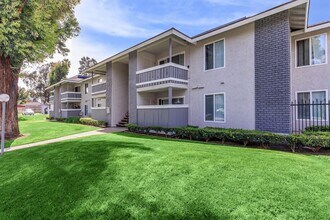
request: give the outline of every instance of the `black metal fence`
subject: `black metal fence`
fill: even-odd
[[[312,130],[316,125],[319,129],[326,130],[330,130],[330,101],[326,102],[325,99],[323,102],[317,100],[312,102],[308,101],[302,101],[296,102],[296,101],[291,103],[292,128],[292,133],[299,134],[307,128],[311,127]]]

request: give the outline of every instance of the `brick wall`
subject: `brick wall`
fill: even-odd
[[[282,133],[290,133],[290,79],[290,37],[289,16],[289,12],[285,11],[260,20],[256,21],[255,26],[255,86],[256,124],[256,129],[258,130]]]

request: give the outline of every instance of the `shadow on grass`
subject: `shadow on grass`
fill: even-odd
[[[0,166],[8,168],[0,170],[0,180],[1,184],[0,197],[0,219],[44,219],[67,218],[72,210],[79,204],[80,200],[86,197],[88,190],[92,185],[96,184],[104,171],[110,174],[110,180],[116,176],[117,167],[115,163],[108,163],[116,159],[116,152],[121,149],[128,149],[139,152],[144,151],[150,151],[151,149],[139,143],[125,142],[97,141],[84,141],[78,140],[58,143],[45,146],[41,148],[39,147],[8,153],[0,160]]]

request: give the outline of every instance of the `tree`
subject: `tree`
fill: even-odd
[[[49,81],[50,85],[56,84],[57,83],[61,81],[61,80],[66,78],[69,72],[70,66],[71,64],[69,60],[68,59],[64,59],[64,60],[53,64],[50,71],[49,76]]]
[[[65,44],[68,39],[78,35],[80,28],[74,14],[74,8],[81,0],[52,0],[42,1],[20,0],[1,0],[0,4],[0,93],[7,93],[11,98],[7,105],[8,109],[6,116],[6,136],[10,138],[17,137],[19,134],[17,108],[18,92],[18,79],[21,68],[24,62],[29,63],[41,62],[52,55],[57,52],[66,55],[69,51]]]
[[[49,91],[46,91],[46,89],[49,85],[49,78],[50,70],[52,63],[48,63],[40,66],[35,70],[31,72],[25,72],[21,73],[21,77],[28,88],[29,97],[35,100],[41,100],[42,103],[48,103],[49,101]]]
[[[78,70],[79,70],[79,74],[82,74],[83,71],[95,65],[96,63],[97,65],[97,61],[95,59],[87,57],[84,56],[84,58],[83,56],[79,62],[80,66]]]
[[[20,87],[19,89],[18,96],[18,104],[25,104],[27,101],[29,97],[29,93],[24,87]]]

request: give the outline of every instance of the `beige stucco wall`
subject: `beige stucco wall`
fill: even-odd
[[[116,126],[117,123],[122,120],[122,119],[128,111],[128,65],[126,64],[120,63],[116,62],[118,63],[113,63],[112,69],[113,73],[112,74],[112,84],[111,105],[111,126]]]
[[[217,127],[255,129],[255,86],[254,51],[254,24],[252,23],[224,33],[200,42],[195,46],[191,46],[190,51],[190,59],[187,64],[190,64],[189,77],[189,89],[190,93],[189,104],[189,124],[204,127],[206,126]],[[226,122],[204,122],[204,111],[205,107],[204,102],[204,95],[210,93],[225,93],[225,100]],[[225,68],[208,71],[204,71],[204,45],[221,39],[225,39]],[[201,87],[198,89],[195,87]]]
[[[142,51],[138,53],[137,60],[137,68],[138,72],[140,70],[146,69],[152,67],[156,65],[156,57],[155,55],[145,51]]]
[[[292,79],[291,96],[291,100],[294,101],[297,99],[296,92],[302,91],[319,90],[325,90],[330,91],[330,66],[329,62],[330,48],[330,28],[326,28],[328,29],[324,29],[308,33],[301,34],[296,36],[292,37],[291,43],[292,59],[291,57],[292,64],[291,62],[292,68]],[[327,33],[327,50],[328,58],[327,56],[328,63],[320,65],[309,66],[296,68],[296,40],[302,39],[308,37],[322,34]]]

